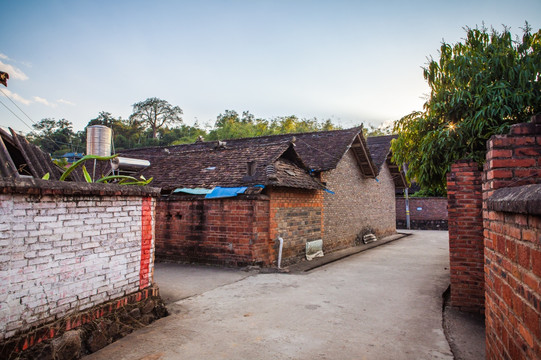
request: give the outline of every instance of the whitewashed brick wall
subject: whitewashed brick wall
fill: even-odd
[[[2,193],[0,200],[0,340],[7,339],[19,330],[23,331],[33,326],[62,318],[66,315],[80,311],[139,290],[140,280],[142,225],[142,197],[112,195],[108,196],[92,195],[88,196],[70,195],[33,195],[17,193]],[[152,240],[149,276],[153,273],[154,229],[154,214],[155,200],[151,199]]]

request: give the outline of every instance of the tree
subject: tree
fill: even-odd
[[[217,118],[214,129],[210,131],[206,139],[209,140],[216,140],[259,136],[292,133],[310,132],[314,131],[339,129],[339,126],[333,124],[330,119],[320,123],[317,118],[307,119],[300,119],[294,115],[288,116],[276,117],[270,120],[257,118],[248,111],[244,111],[240,117],[236,111],[230,110],[226,110],[224,114],[220,114]]]
[[[103,125],[112,129],[113,141],[115,150],[127,149],[135,147],[140,144],[143,130],[140,121],[134,120],[125,120],[120,117],[116,118],[110,113],[105,111],[101,111],[96,118],[90,120],[83,132],[83,136],[86,140],[86,131],[87,127],[95,125]]]
[[[217,140],[237,138],[261,136],[268,134],[269,130],[267,121],[263,119],[256,119],[255,116],[248,111],[244,111],[241,117],[235,110],[225,110],[225,112],[218,115],[215,124],[214,129],[210,131],[207,137],[207,140]]]
[[[182,124],[182,120],[181,116],[183,112],[181,108],[177,106],[173,106],[166,101],[158,98],[149,98],[144,101],[133,104],[133,113],[130,117],[130,120],[138,121],[147,126],[152,130],[152,137],[157,138],[158,129],[167,124]]]
[[[388,135],[392,135],[393,133],[392,125],[387,125],[381,124],[378,128],[371,124],[368,124],[368,127],[363,128],[363,135],[366,137],[371,137]]]
[[[32,132],[28,136],[31,142],[39,146],[45,151],[54,155],[60,155],[66,152],[76,151],[83,146],[77,141],[72,128],[72,123],[65,119],[56,120],[53,118],[46,118],[35,124],[33,126],[36,131]]]
[[[505,27],[502,32],[480,28],[465,28],[466,36],[464,40],[453,45],[442,42],[439,61],[430,58],[423,72],[431,91],[423,110],[406,115],[395,123],[394,130],[400,135],[392,144],[394,162],[408,165],[408,178],[416,180],[423,189],[445,193],[446,175],[452,163],[462,158],[469,158],[482,164],[485,158],[486,142],[491,135],[507,133],[512,124],[528,121],[531,116],[541,111],[541,29],[533,34],[527,22],[521,38],[513,40],[509,29]]]
[[[103,125],[112,128],[117,124],[120,120],[113,117],[111,113],[105,111],[101,111],[96,118],[90,120],[87,126],[99,125]]]

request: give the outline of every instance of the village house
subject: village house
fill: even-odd
[[[321,245],[313,241],[321,240],[324,253],[362,244],[362,235],[372,233],[379,237],[395,233],[395,188],[405,186],[404,178],[397,167],[390,163],[390,137],[373,143],[374,161],[368,144],[362,133],[362,126],[353,129],[281,135],[229,140],[222,142],[199,142],[183,145],[126,150],[120,154],[124,157],[148,160],[151,165],[140,173],[147,178],[153,177],[152,186],[162,187],[162,197],[157,203],[156,260],[167,261],[196,262],[235,266],[256,265],[267,266],[276,265],[280,257],[282,266],[297,262],[306,256],[307,244]]]

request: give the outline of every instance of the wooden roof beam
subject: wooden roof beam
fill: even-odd
[[[32,154],[28,154],[25,147],[24,147],[19,138],[17,133],[13,129],[9,128],[12,135],[12,138],[17,146],[23,157],[26,162],[27,167],[28,166],[29,170],[33,177],[38,178],[44,175],[40,175],[40,171],[44,173],[38,160]]]
[[[360,136],[360,134],[358,134],[357,133],[356,138],[361,146],[363,152],[368,163],[368,165],[372,173],[372,175],[375,179],[376,175],[376,172],[370,160],[370,157],[367,150],[362,141],[362,139]]]
[[[9,177],[20,178],[17,168],[14,163],[6,147],[2,138],[1,136],[0,138],[0,159],[1,157],[4,163],[0,165],[0,171],[3,172],[5,171],[4,176]]]

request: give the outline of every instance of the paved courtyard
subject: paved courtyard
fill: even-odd
[[[214,268],[201,268],[195,272],[193,267],[162,264],[157,265],[155,278],[164,293],[172,314],[85,358],[89,360],[106,359],[154,360],[179,359],[453,359],[442,328],[442,295],[449,283],[447,232],[430,231],[414,232],[410,236],[343,259],[305,273],[297,274],[258,274]],[[200,276],[203,271],[211,278]]]

